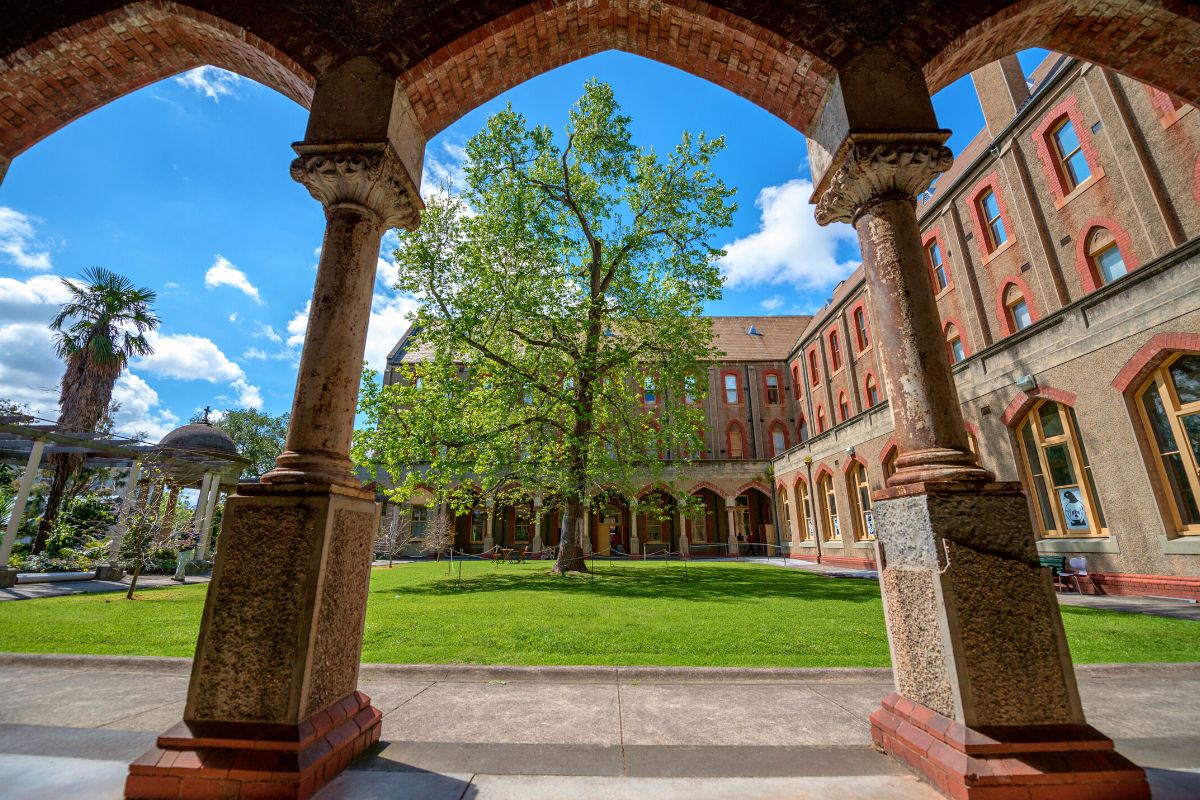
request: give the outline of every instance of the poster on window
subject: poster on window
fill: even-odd
[[[808,537],[810,540],[815,539],[815,526],[813,520],[808,520],[807,525]]]
[[[1087,512],[1080,489],[1076,488],[1057,489],[1065,523],[1066,530],[1077,531],[1090,529]]]
[[[840,539],[841,537],[839,521],[837,516],[832,516],[832,526],[833,530],[832,539]]]
[[[864,512],[864,518],[867,537],[874,538],[875,534],[873,515],[872,511],[868,510]]]

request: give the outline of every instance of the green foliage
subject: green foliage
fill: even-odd
[[[71,498],[65,503],[56,520],[51,534],[48,538],[44,552],[51,557],[58,557],[64,549],[74,550],[87,547],[90,540],[102,540],[106,538],[110,528],[116,521],[115,501],[111,498],[94,494],[87,494]]]
[[[419,482],[459,511],[473,505],[480,490],[513,502],[536,491],[551,505],[576,505],[601,487],[628,493],[661,477],[664,456],[680,461],[699,451],[707,363],[715,358],[709,321],[700,315],[705,304],[720,297],[722,284],[713,232],[731,224],[733,192],[710,169],[725,142],[686,133],[665,159],[632,143],[629,118],[622,115],[609,85],[589,80],[560,138],[547,127],[533,127],[510,107],[492,117],[467,146],[465,194],[431,198],[416,231],[400,233],[397,289],[419,297],[414,344],[433,354],[426,362],[406,366],[384,386],[373,372],[365,372],[359,408],[368,423],[355,436],[353,458],[375,475],[387,472],[398,484],[394,498],[406,499]],[[655,403],[642,404],[644,387],[653,387]],[[460,485],[468,475],[477,485]]]
[[[290,415],[286,413],[274,416],[252,409],[228,409],[212,420],[211,424],[228,434],[236,444],[241,455],[252,463],[247,472],[256,478],[274,468],[276,458],[283,451]],[[203,420],[203,414],[195,414],[190,421],[195,423]]]

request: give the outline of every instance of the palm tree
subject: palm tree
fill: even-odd
[[[90,432],[95,430],[108,410],[115,382],[131,357],[150,355],[153,351],[145,335],[156,328],[160,321],[151,308],[156,296],[155,291],[136,287],[130,279],[101,267],[91,267],[76,281],[62,279],[71,296],[49,325],[55,333],[55,353],[68,364],[61,385],[59,425],[63,431]],[[34,554],[42,550],[65,496],[70,479],[82,466],[83,460],[80,454],[62,453],[49,457],[55,471],[44,514],[33,544]]]

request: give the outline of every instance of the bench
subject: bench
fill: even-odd
[[[1056,591],[1060,588],[1067,589],[1068,587],[1065,580],[1067,560],[1065,556],[1047,555],[1041,555],[1039,559],[1041,567],[1050,569],[1051,575]]]

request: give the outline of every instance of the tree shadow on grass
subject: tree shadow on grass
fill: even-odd
[[[472,561],[460,580],[456,571],[449,575],[432,577],[417,584],[374,588],[373,592],[412,597],[445,597],[486,593],[523,592],[568,593],[614,599],[661,599],[693,601],[773,599],[780,598],[858,603],[880,601],[877,582],[858,579],[832,578],[778,567],[717,565],[685,567],[681,564],[644,566],[596,564],[594,574],[554,575],[549,570],[515,569],[506,565],[496,567]]]

